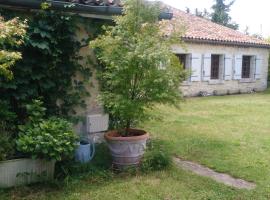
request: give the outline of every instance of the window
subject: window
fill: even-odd
[[[251,70],[251,56],[243,56],[242,67],[242,78],[250,78]]]
[[[178,54],[175,56],[177,56],[179,60],[183,67],[183,69],[187,69],[187,54]]]
[[[211,55],[211,79],[219,79],[220,69],[219,71],[220,67],[220,55]]]

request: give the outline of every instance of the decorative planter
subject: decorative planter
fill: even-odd
[[[94,156],[95,152],[95,148],[94,143],[90,143],[86,141],[81,141],[76,150],[75,155],[75,159],[77,162],[84,163],[90,162]]]
[[[55,161],[38,160],[28,159],[16,159],[12,160],[4,161],[0,162],[0,188],[6,188],[15,186],[24,185],[37,182],[52,180],[54,176],[55,165]]]
[[[107,142],[113,159],[113,163],[116,167],[121,168],[127,166],[135,166],[139,164],[144,153],[145,152],[147,139],[149,138],[149,134],[142,130],[134,129],[130,129],[129,132],[135,136],[125,137],[120,136],[118,132],[116,131],[111,131],[105,134],[105,138]]]

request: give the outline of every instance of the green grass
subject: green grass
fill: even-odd
[[[270,93],[265,93],[258,94],[187,99],[180,104],[180,109],[163,105],[155,107],[154,115],[158,118],[164,116],[162,121],[153,120],[145,123],[143,127],[151,133],[152,137],[163,141],[172,153],[186,159],[201,163],[218,171],[228,173],[235,177],[241,178],[257,183],[256,189],[251,191],[235,189],[213,181],[173,167],[165,171],[133,175],[116,175],[105,170],[103,175],[100,170],[98,175],[92,173],[70,181],[65,181],[65,184],[52,184],[48,186],[33,186],[0,191],[0,200],[10,199],[43,200],[43,199],[86,200],[144,200],[213,199],[254,199],[258,200],[265,199],[270,199]],[[98,166],[106,166],[100,160],[104,160],[101,154],[95,162],[100,162]]]

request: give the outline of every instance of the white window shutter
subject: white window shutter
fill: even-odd
[[[255,79],[260,79],[261,77],[261,72],[262,68],[263,60],[260,56],[256,56],[255,68],[254,72],[256,73],[254,75]]]
[[[231,80],[232,78],[232,68],[233,60],[232,55],[228,55],[230,54],[226,55],[225,54],[224,63],[224,80]]]
[[[238,54],[240,55],[235,55],[235,59],[234,74],[234,79],[236,80],[240,80],[242,77],[242,55]]]
[[[201,54],[192,54],[191,61],[191,81],[201,81]]]
[[[205,81],[209,81],[211,77],[211,54],[204,54],[203,59],[203,80]]]

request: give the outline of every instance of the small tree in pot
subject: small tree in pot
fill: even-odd
[[[105,33],[90,43],[90,46],[96,50],[96,54],[101,64],[99,76],[101,83],[101,99],[112,120],[112,123],[116,130],[108,132],[105,136],[113,156],[113,162],[116,166],[135,165],[139,163],[140,159],[144,152],[146,142],[148,135],[145,131],[131,128],[147,117],[146,109],[151,107],[156,103],[167,103],[176,104],[180,97],[179,86],[184,77],[184,73],[180,63],[176,56],[172,53],[171,44],[180,43],[181,30],[175,30],[174,21],[158,21],[161,10],[158,3],[148,3],[142,0],[126,0],[124,6],[124,15],[115,18],[115,26],[105,27]]]

